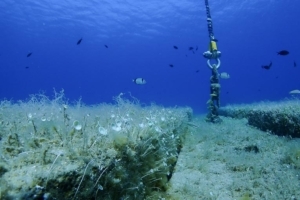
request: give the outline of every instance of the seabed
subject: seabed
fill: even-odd
[[[190,107],[176,108],[167,108],[154,105],[142,107],[136,99],[127,100],[120,95],[115,98],[116,103],[87,106],[80,102],[68,103],[61,91],[52,100],[42,95],[34,95],[29,100],[16,102],[4,101],[0,102],[0,199],[7,199],[134,199],[189,200],[210,199],[214,200],[283,199],[298,199],[300,195],[300,128],[300,100],[289,100],[275,103],[269,102],[255,104],[226,106],[220,110],[223,123],[215,124],[205,122],[205,116],[194,116]]]

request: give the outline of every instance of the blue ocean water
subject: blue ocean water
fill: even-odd
[[[202,54],[207,49],[209,40],[207,28],[204,0],[149,0],[145,1],[127,0],[105,0],[99,1],[67,0],[63,1],[53,0],[24,0],[20,1],[2,0],[0,4],[0,41],[0,99],[27,99],[29,95],[42,92],[53,97],[53,90],[59,91],[63,88],[70,101],[77,100],[81,97],[86,104],[96,104],[106,102],[113,102],[113,97],[121,93],[130,94],[146,104],[153,102],[166,106],[191,106],[196,113],[206,112],[206,102],[209,98],[209,80],[211,73]],[[299,73],[300,75],[299,24],[300,12],[299,14],[300,1],[294,0],[279,1],[275,0],[210,0],[210,6],[215,36],[218,40],[218,49],[222,52],[220,72],[228,72],[232,78],[221,81],[221,105],[236,103],[248,103],[265,100],[277,101],[289,97],[289,90],[300,89]],[[131,79],[142,77],[148,82],[144,85],[135,85]],[[286,56],[276,55],[279,50],[287,50],[291,53]],[[272,62],[270,71],[260,67]],[[188,49],[194,46],[194,53]],[[83,42],[76,44],[81,37]],[[175,44],[179,49],[174,49]]]

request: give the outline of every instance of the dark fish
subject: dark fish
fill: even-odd
[[[78,40],[77,45],[78,45],[82,42],[82,38]]]
[[[32,54],[32,52],[31,52],[27,54],[27,57],[30,57]]]
[[[177,46],[173,46],[174,49],[178,49],[178,47]]]
[[[295,61],[294,62],[294,67],[298,66],[297,65]]]
[[[24,67],[27,69],[30,67],[28,66]]]
[[[198,46],[197,45],[195,50],[197,51],[198,50]]]
[[[272,64],[272,63],[271,61],[269,65],[263,65],[262,68],[268,70],[271,68]]]
[[[285,50],[283,50],[276,53],[279,55],[288,55],[289,53],[289,51]]]
[[[196,70],[196,73],[200,72],[198,71],[200,70]]]
[[[172,69],[174,66],[173,64],[169,64],[169,65]]]
[[[107,45],[103,45],[107,48],[109,47]]]
[[[189,50],[193,50],[194,48],[193,47],[189,47]]]

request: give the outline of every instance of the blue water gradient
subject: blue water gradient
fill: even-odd
[[[52,97],[54,88],[58,91],[63,88],[70,101],[81,98],[86,104],[109,102],[121,92],[133,95],[142,102],[148,104],[152,102],[166,106],[190,106],[197,112],[206,112],[206,102],[209,98],[209,79],[211,73],[202,54],[208,47],[208,36],[204,1],[186,0],[149,0],[145,1],[129,0],[63,0],[24,0],[20,1],[10,0],[1,0],[0,5],[0,41],[0,98],[17,100],[26,98],[31,94],[42,92]],[[228,72],[232,78],[221,81],[221,105],[236,103],[247,103],[264,100],[281,100],[289,96],[288,91],[300,88],[299,30],[300,1],[292,0],[279,1],[275,0],[210,0],[210,4],[215,36],[219,40],[218,47],[222,52],[220,72]],[[135,85],[131,80],[138,77],[146,79],[147,85]],[[276,52],[283,49],[289,50],[290,54],[286,56],[278,56]],[[262,69],[261,65],[268,64],[273,61],[272,69],[268,70]],[[194,53],[187,49],[192,46],[200,48]],[[80,38],[83,38],[80,45],[75,45]],[[30,57],[26,57],[29,52],[33,52]],[[178,50],[174,49],[174,45],[178,46]],[[298,66],[294,68],[294,60]],[[175,65],[172,69],[169,64]]]

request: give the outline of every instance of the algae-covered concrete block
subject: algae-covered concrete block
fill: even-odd
[[[300,137],[300,104],[299,100],[295,99],[296,100],[290,100],[279,102],[263,102],[254,104],[242,105],[234,105],[223,107],[220,111],[220,115],[235,118],[247,118],[249,124],[258,128],[264,131],[268,131],[278,135],[296,137]]]
[[[166,190],[181,148],[184,136],[188,131],[188,122],[191,118],[193,111],[189,108],[166,108],[153,105],[148,107],[144,107],[118,96],[115,105],[106,104],[90,106],[83,105],[79,103],[72,105],[67,103],[62,93],[58,93],[52,101],[42,95],[33,96],[28,102],[13,103],[6,101],[0,104],[1,139],[0,151],[1,155],[0,166],[1,199],[145,199],[150,196],[160,196],[160,192]]]

